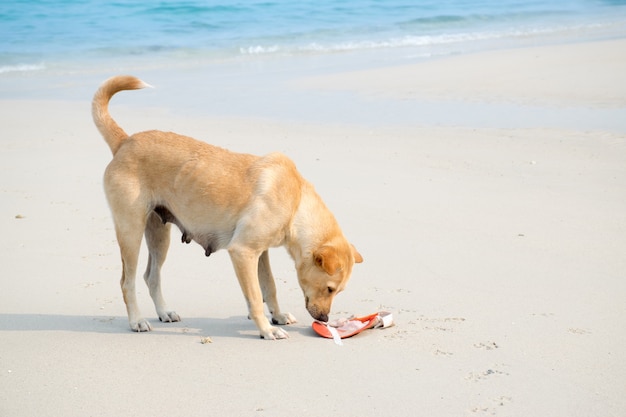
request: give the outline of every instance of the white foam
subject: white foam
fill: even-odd
[[[244,55],[259,55],[275,53],[280,52],[281,48],[277,45],[269,46],[267,47],[258,45],[256,46],[251,46],[246,48],[242,47],[240,49],[240,53]]]
[[[277,45],[266,46],[260,45],[252,46],[245,48],[240,48],[240,53],[244,55],[261,55],[281,53],[285,54],[302,53],[326,53],[395,48],[408,47],[423,47],[475,41],[498,39],[505,37],[520,36],[522,33],[510,32],[481,32],[438,35],[410,35],[382,40],[367,40],[349,41],[325,44],[318,42],[314,42],[306,44],[294,45],[285,44],[281,46]]]
[[[266,55],[281,54],[285,55],[300,54],[318,54],[369,50],[403,48],[436,48],[440,46],[467,44],[471,48],[472,44],[496,41],[510,41],[517,42],[539,37],[551,36],[556,37],[565,37],[569,34],[585,31],[589,32],[615,29],[614,21],[601,23],[594,22],[592,23],[568,24],[553,24],[545,26],[517,26],[495,30],[486,30],[439,34],[430,34],[390,36],[385,39],[360,39],[340,41],[323,40],[307,43],[299,43],[297,39],[266,45],[261,44],[238,48],[241,55]]]
[[[8,73],[13,72],[22,72],[37,71],[45,69],[45,64],[18,64],[16,65],[12,65],[0,66],[0,74]]]

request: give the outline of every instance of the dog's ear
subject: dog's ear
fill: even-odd
[[[316,265],[330,275],[333,275],[337,272],[341,270],[343,266],[335,248],[332,246],[324,245],[326,246],[322,246],[315,251],[313,255],[314,259]]]
[[[355,261],[355,263],[362,263],[363,261],[363,259],[361,255],[354,246],[354,245],[351,244],[352,253]]]

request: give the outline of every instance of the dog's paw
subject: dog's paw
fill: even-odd
[[[176,312],[172,311],[165,311],[167,312],[159,313],[159,320],[162,322],[177,322],[182,321],[180,317]]]
[[[271,326],[268,331],[261,331],[260,337],[266,340],[271,340],[284,339],[289,338],[289,336],[287,332],[279,328]]]
[[[152,328],[148,321],[144,319],[141,319],[136,322],[130,322],[130,326],[133,331],[138,332],[147,332],[152,330]]]
[[[275,324],[282,325],[293,324],[297,322],[296,318],[291,314],[289,313],[279,313],[281,314],[273,315],[272,318],[272,323]]]

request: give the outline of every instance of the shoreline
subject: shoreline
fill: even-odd
[[[311,77],[302,81],[304,88],[356,91],[369,96],[396,98],[400,100],[423,99],[457,100],[479,102],[517,103],[531,105],[542,105],[602,108],[626,108],[626,38],[618,39],[547,46],[538,46],[479,52],[473,54],[440,58],[414,64],[402,65],[379,69],[346,72],[331,76]]]
[[[377,62],[363,56],[357,61],[366,67],[362,69],[347,56],[262,59],[190,67],[182,63],[170,70],[156,69],[132,72],[157,88],[139,92],[119,94],[114,100],[139,108],[167,108],[174,116],[256,118],[290,122],[379,126],[459,126],[489,128],[541,127],[626,132],[626,39],[611,40],[488,51],[412,62],[399,59]],[[3,99],[90,101],[92,93],[102,81],[113,74],[95,73],[42,77],[35,74],[15,78],[3,87]]]

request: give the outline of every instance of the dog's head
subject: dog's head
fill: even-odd
[[[298,279],[304,294],[307,309],[311,316],[317,320],[328,321],[328,316],[335,295],[344,289],[350,277],[354,263],[363,263],[363,259],[354,246],[345,241],[324,244],[312,252],[311,256],[304,260],[298,269]]]

